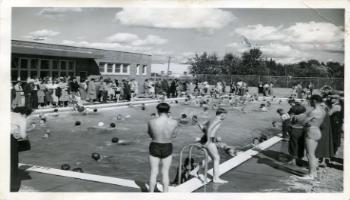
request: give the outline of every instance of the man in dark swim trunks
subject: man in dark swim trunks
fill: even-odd
[[[178,125],[177,120],[171,119],[168,114],[171,107],[166,103],[159,103],[157,107],[159,117],[152,119],[148,122],[148,133],[152,140],[149,147],[149,155],[151,170],[149,188],[149,192],[153,192],[156,184],[156,181],[159,170],[159,163],[162,162],[162,167],[161,172],[162,174],[163,192],[168,192],[169,180],[169,169],[171,165],[172,157],[172,139],[176,137],[176,129]]]

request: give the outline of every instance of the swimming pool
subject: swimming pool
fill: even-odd
[[[49,167],[59,169],[63,163],[69,164],[71,168],[81,167],[85,173],[134,180],[142,182],[147,182],[149,177],[148,148],[150,139],[147,133],[147,121],[151,118],[151,114],[156,112],[155,104],[147,104],[146,109],[142,110],[140,106],[126,107],[120,107],[101,109],[96,113],[85,115],[74,112],[67,112],[59,113],[59,116],[47,116],[47,123],[46,127],[37,126],[34,130],[28,133],[30,139],[32,143],[32,148],[30,151],[21,153],[19,162],[23,163]],[[279,118],[276,113],[276,109],[280,107],[288,107],[288,103],[284,102],[280,105],[274,102],[268,112],[257,112],[251,111],[258,107],[260,103],[252,103],[247,106],[247,113],[230,110],[218,134],[227,144],[235,146],[242,146],[251,142],[252,138],[264,134],[271,136],[280,132],[278,129],[272,128],[271,122]],[[190,144],[195,142],[195,138],[201,137],[202,133],[197,126],[192,126],[190,122],[188,125],[180,126],[178,137],[173,141],[174,149],[173,160],[170,172],[171,181],[175,178],[176,170],[178,166],[179,152],[184,145]],[[187,105],[171,103],[171,117],[178,118],[181,113],[194,113],[199,117],[200,121],[204,119],[202,108],[192,105]],[[87,129],[88,127],[95,126],[102,121],[106,126],[113,122],[118,126],[114,131],[100,132]],[[131,142],[126,145],[122,145],[110,142],[113,137],[118,137],[119,139]],[[91,158],[91,154],[95,152],[102,156],[102,160],[96,161]],[[116,121],[116,114],[129,115],[130,117],[120,121]],[[229,156],[222,152],[221,155],[222,162],[230,158]],[[215,115],[214,110],[209,110],[208,117],[212,117]],[[75,121],[81,121],[81,126],[75,127]],[[50,129],[50,134],[48,138],[42,137]],[[121,188],[120,192],[129,190]]]

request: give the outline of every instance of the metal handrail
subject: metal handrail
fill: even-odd
[[[208,153],[206,149],[201,145],[197,144],[190,144],[188,145],[183,147],[181,151],[180,152],[180,156],[178,172],[178,184],[182,184],[181,183],[182,165],[183,153],[188,147],[189,149],[189,154],[188,159],[189,157],[189,162],[191,162],[192,155],[192,151],[194,147],[196,147],[200,150],[204,152],[205,156],[205,167],[204,172],[205,184],[207,183],[207,179],[208,161]]]

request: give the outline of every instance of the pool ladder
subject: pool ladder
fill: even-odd
[[[204,152],[205,158],[205,163],[204,176],[204,180],[205,186],[207,183],[207,179],[208,161],[208,153],[206,149],[201,145],[197,144],[190,144],[188,145],[183,147],[181,151],[180,152],[180,156],[178,172],[178,185],[182,184],[181,183],[182,163],[183,158],[183,154],[186,149],[189,149],[189,157],[188,155],[189,160],[189,164],[191,163],[192,153],[193,148],[195,148],[195,147],[201,151]]]

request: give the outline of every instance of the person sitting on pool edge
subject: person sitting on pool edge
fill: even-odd
[[[216,117],[204,125],[207,127],[203,127],[202,130],[204,134],[200,141],[204,148],[206,148],[209,154],[209,155],[214,162],[214,167],[213,182],[216,183],[227,183],[227,181],[219,178],[220,173],[219,171],[220,157],[216,144],[217,140],[217,136],[216,135],[218,130],[226,116],[227,112],[224,108],[218,108],[216,112]]]
[[[172,159],[172,139],[176,137],[176,131],[178,124],[177,120],[171,119],[168,114],[170,109],[169,104],[165,103],[161,103],[156,106],[158,113],[159,117],[151,119],[148,123],[148,134],[152,140],[149,147],[149,157],[151,169],[149,185],[149,192],[154,192],[155,187],[158,173],[159,171],[159,163],[162,162],[162,168],[161,170],[162,174],[163,192],[169,192],[169,169],[171,165]]]

